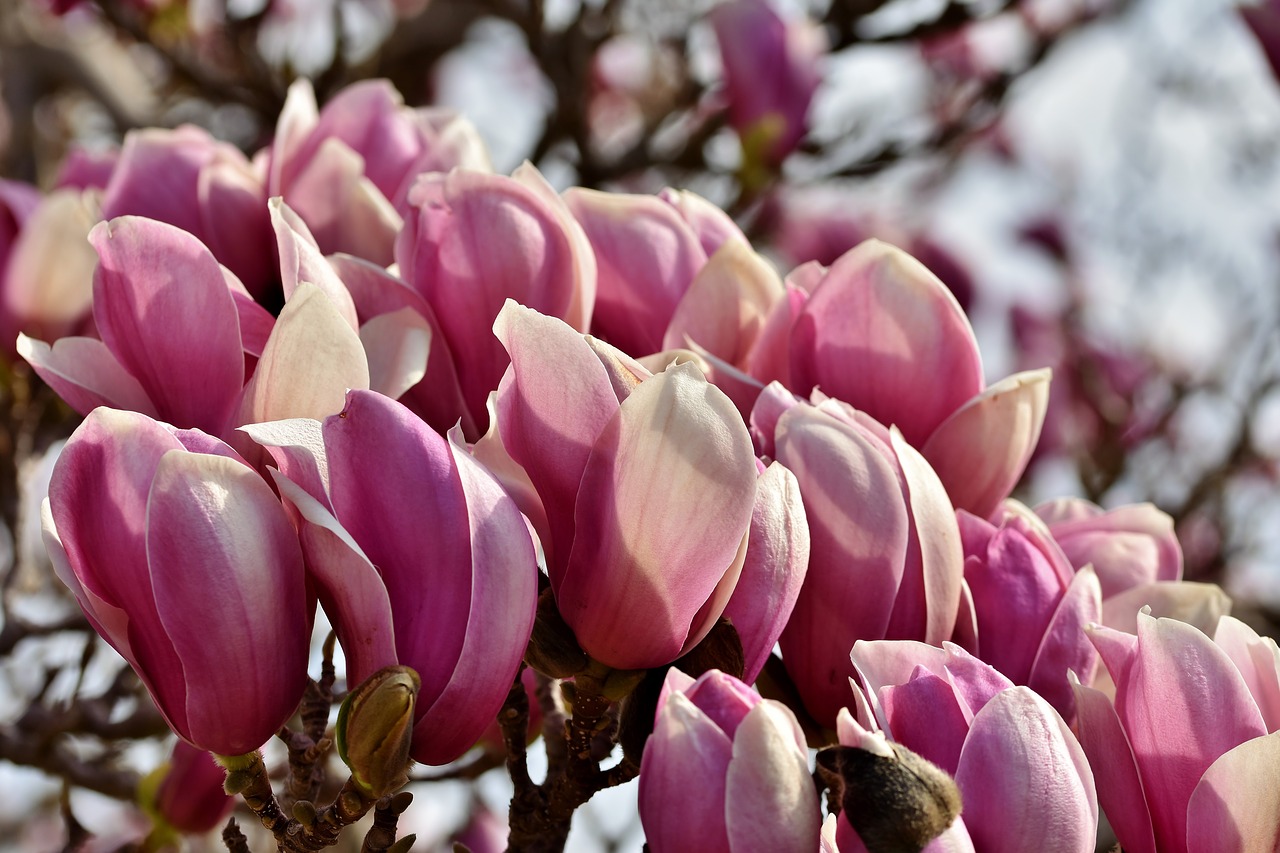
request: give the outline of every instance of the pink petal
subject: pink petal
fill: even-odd
[[[699,613],[727,572],[741,565],[741,549],[751,518],[755,486],[755,461],[746,429],[728,397],[707,383],[693,365],[676,365],[640,384],[601,432],[583,471],[576,507],[574,545],[556,595],[559,608],[586,651],[610,666],[632,670],[673,661],[689,636],[695,615],[713,621],[718,614]],[[617,613],[632,613],[634,621],[618,620]],[[636,635],[635,623],[645,626],[644,634]]]
[[[509,301],[494,323],[494,331],[511,356],[510,371],[498,391],[498,410],[502,439],[512,458],[526,469],[546,509],[551,540],[543,543],[547,551],[547,567],[554,588],[559,588],[574,536],[574,509],[582,476],[596,439],[618,409],[618,398],[601,363],[579,334],[560,321]],[[575,377],[573,382],[563,381],[566,376]]]
[[[795,473],[800,485],[810,529],[811,547],[809,570],[791,618],[781,637],[784,661],[810,712],[829,725],[847,698],[848,651],[858,639],[885,637],[907,557],[910,517],[902,496],[896,467],[869,434],[806,406],[797,406],[781,415],[776,435],[778,461]]]
[[[469,438],[478,437],[478,430],[463,398],[453,357],[433,310],[421,296],[402,281],[376,265],[351,255],[335,254],[328,259],[351,293],[361,320],[366,322],[380,315],[410,308],[424,319],[431,331],[430,349],[427,361],[427,371],[424,380],[401,397],[401,402],[417,413],[435,429],[443,433],[461,420],[464,431]]]
[[[931,273],[906,253],[878,241],[867,241],[838,259],[806,304],[792,332],[792,388],[803,393],[815,386],[863,411],[884,424],[898,426],[909,443],[919,448],[942,422],[983,389],[981,362],[971,327],[951,292]]]
[[[730,364],[745,366],[750,352],[761,334],[771,307],[785,295],[781,281],[771,265],[742,241],[730,240],[712,256],[695,276],[677,306],[663,338],[663,349],[678,348],[691,341]]]
[[[53,470],[49,488],[50,515],[78,584],[72,586],[87,614],[105,628],[104,637],[133,663],[153,694],[172,696],[183,691],[183,665],[174,653],[156,610],[145,550],[147,496],[161,456],[182,446],[172,434],[144,415],[101,408],[91,413],[73,434]],[[180,726],[185,724],[186,710],[180,702],[164,707],[170,721]]]
[[[1193,792],[1188,808],[1187,825],[1188,829],[1187,846],[1189,853],[1249,853],[1280,850],[1280,799],[1273,795],[1280,789],[1280,731],[1247,741],[1222,755],[1207,770]]]
[[[1066,720],[1074,719],[1074,698],[1067,679],[1068,672],[1074,672],[1087,683],[1091,682],[1098,663],[1097,653],[1088,640],[1084,629],[1086,625],[1097,622],[1101,613],[1101,600],[1097,577],[1088,566],[1077,574],[1061,599],[1049,622],[1030,669],[1026,684],[1047,700]]]
[[[1159,850],[1184,851],[1187,837],[1187,803],[1201,776],[1221,754],[1247,740],[1267,733],[1262,717],[1238,670],[1227,655],[1201,632],[1191,626],[1169,619],[1155,619],[1140,613],[1138,620],[1138,648],[1127,678],[1112,673],[1117,685],[1116,709],[1130,739],[1150,805]]]
[[[275,234],[275,243],[281,265],[280,272],[284,295],[286,302],[292,299],[296,289],[301,282],[310,282],[328,296],[342,317],[354,330],[359,328],[354,302],[341,279],[321,253],[310,231],[300,217],[279,198],[274,198],[269,202],[270,222]]]
[[[328,461],[324,451],[323,435],[320,423],[310,418],[296,418],[242,426],[239,430],[267,449],[276,464],[278,471],[328,509]]]
[[[654,853],[672,853],[688,849],[691,841],[696,838],[698,850],[710,853],[731,853],[726,824],[726,772],[733,755],[733,747],[729,738],[682,694],[672,694],[657,718],[653,734],[647,742],[641,764],[639,791],[639,810],[647,842]],[[699,781],[694,788],[687,783],[693,778]]]
[[[797,725],[792,712],[779,702],[763,701],[750,710],[733,737],[733,748],[725,779],[726,822],[731,850],[742,852],[767,849],[779,853],[812,853],[817,846],[821,825],[821,813],[810,775],[807,752],[797,745],[794,732]]]
[[[574,329],[584,332],[589,330],[596,300],[597,270],[595,255],[585,232],[561,197],[535,166],[527,161],[512,172],[512,178],[531,190],[542,199],[570,239],[574,258],[574,293],[569,306],[562,317]]]
[[[17,351],[45,382],[49,384],[68,405],[85,416],[100,405],[134,411],[150,416],[157,416],[156,409],[139,382],[123,368],[105,344],[95,338],[70,337],[60,339],[52,346],[19,334]]]
[[[901,469],[910,525],[915,533],[909,538],[908,560],[886,636],[907,639],[918,638],[935,645],[951,637],[959,607],[964,561],[955,513],[942,484],[922,455],[904,441],[900,433],[895,429],[891,431],[891,447]]]
[[[1096,780],[1099,803],[1122,846],[1129,853],[1156,853],[1152,824],[1142,783],[1129,741],[1110,701],[1102,692],[1085,686],[1073,674],[1068,677],[1076,699],[1076,727],[1081,745],[1090,761]]]
[[[364,175],[365,161],[340,140],[329,137],[320,144],[314,156],[304,162],[300,171],[284,192],[284,199],[307,223],[323,253],[346,252],[385,266],[393,261],[395,237],[403,225],[401,217],[371,181]]]
[[[493,477],[451,437],[449,445],[465,497],[470,526],[472,558],[470,610],[464,642],[448,684],[420,718],[415,727],[413,755],[416,760],[435,765],[451,762],[470,749],[501,709],[529,641],[534,620],[538,591],[538,570],[533,544],[518,508]]]
[[[273,470],[272,477],[283,498],[293,505],[301,519],[299,533],[309,579],[315,585],[320,603],[332,621],[346,661],[348,684],[359,684],[382,668],[398,663],[394,640],[394,617],[386,589],[376,569],[348,533],[323,505],[299,486]]]
[[[970,511],[981,518],[990,516],[1018,483],[1037,443],[1047,408],[1051,372],[1047,369],[1016,374],[1000,381],[963,405],[934,430],[921,449],[925,457],[936,470],[955,506]]]
[[[593,331],[626,352],[645,355],[662,350],[662,338],[678,302],[707,258],[697,236],[673,207],[655,196],[611,194],[573,187],[564,194],[565,201],[588,236],[596,256],[598,279]]]
[[[219,147],[213,160],[202,169],[198,178],[195,203],[200,217],[199,235],[203,237],[212,253],[246,284],[251,293],[261,297],[274,277],[270,218],[267,209],[267,199],[261,180],[238,150]]]
[[[1050,706],[1027,687],[1016,687],[996,695],[975,717],[955,775],[964,801],[965,824],[977,848],[989,853],[1025,853],[1032,850],[1092,853],[1096,842],[1098,815],[1094,783],[1078,741]]]
[[[1230,658],[1240,672],[1251,694],[1257,702],[1268,732],[1280,731],[1280,651],[1275,640],[1270,637],[1261,637],[1246,624],[1235,618],[1224,616],[1219,622],[1213,635],[1214,641]]]
[[[792,284],[788,276],[783,295],[772,305],[746,361],[747,372],[766,384],[776,381],[790,386],[790,350],[792,329],[808,298],[808,293]]]
[[[710,201],[688,190],[682,189],[678,190],[667,187],[658,193],[659,198],[676,209],[680,216],[696,234],[707,257],[713,256],[726,242],[735,241],[749,245],[746,237],[730,216]]]
[[[148,499],[146,545],[158,614],[188,677],[182,694],[161,691],[160,702],[186,702],[187,738],[199,747],[225,755],[240,755],[263,745],[295,711],[305,685],[309,636],[302,556],[297,538],[273,492],[251,468],[225,457],[172,451],[161,457]]]
[[[789,619],[808,569],[810,545],[807,519],[795,475],[775,461],[758,479],[746,556],[741,575],[724,613],[734,624],[742,641],[746,660],[743,681],[754,682]]]
[[[895,740],[937,765],[948,773],[955,774],[970,725],[970,716],[950,683],[918,666],[912,677],[902,684],[879,690],[890,732]]]
[[[126,217],[97,225],[89,237],[102,259],[94,280],[94,318],[103,340],[127,371],[138,379],[164,419],[178,426],[195,426],[216,434],[224,429],[233,413],[245,374],[237,310],[217,261],[195,238],[169,225],[134,217]]]

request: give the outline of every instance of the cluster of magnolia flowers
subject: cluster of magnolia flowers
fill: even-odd
[[[353,85],[319,111],[305,82],[293,87],[272,143],[251,159],[193,129],[135,131],[112,160],[73,162],[59,188],[6,219],[4,327],[17,335],[17,352],[85,419],[57,461],[45,510],[45,538],[56,568],[99,633],[134,667],[174,732],[197,749],[232,757],[256,751],[294,714],[303,692],[316,602],[333,624],[353,687],[396,664],[417,673],[410,755],[426,765],[455,761],[486,734],[525,660],[551,678],[639,672],[670,666],[640,768],[640,813],[651,849],[1093,851],[1101,808],[1126,852],[1269,850],[1280,824],[1280,801],[1267,796],[1280,756],[1280,651],[1234,618],[1218,588],[1186,583],[1170,519],[1148,504],[1106,510],[1072,499],[1030,508],[1009,499],[1037,442],[1048,396],[1049,371],[1023,372],[986,387],[974,333],[952,294],[913,257],[874,240],[855,247],[828,268],[810,262],[781,278],[722,210],[686,191],[631,195],[572,189],[558,195],[532,166],[494,175],[474,129],[454,115],[405,107],[385,82]],[[678,662],[727,618],[742,644],[742,673],[685,676]],[[568,626],[577,658],[530,645],[540,606]],[[751,688],[777,648],[793,702],[765,699]],[[818,760],[838,807],[823,821],[806,746],[828,744]],[[926,787],[919,815],[888,795],[903,768]]]

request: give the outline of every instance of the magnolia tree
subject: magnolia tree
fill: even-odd
[[[1095,851],[1219,853],[1280,850],[1280,649],[1239,618],[1219,586],[1190,580],[1176,529],[1213,495],[1193,492],[1177,510],[1070,496],[1029,505],[1014,497],[1027,472],[1046,458],[1164,438],[1167,424],[1143,422],[1126,377],[1155,367],[1081,342],[1071,324],[1020,316],[1023,337],[1059,335],[1070,347],[989,382],[965,305],[978,297],[963,266],[928,236],[870,222],[822,233],[790,194],[788,163],[841,155],[811,132],[811,101],[825,74],[824,52],[914,39],[937,68],[935,129],[922,152],[971,139],[1017,75],[1103,7],[1072,7],[1054,19],[1024,4],[948,5],[940,17],[886,30],[879,3],[833,3],[822,22],[789,18],[762,0],[732,0],[705,11],[709,45],[662,32],[642,4],[585,4],[546,18],[541,5],[335,1],[301,16],[294,4],[105,3],[13,13],[22,26],[111,27],[154,49],[176,85],[249,110],[264,142],[237,147],[193,126],[134,128],[106,155],[70,154],[49,189],[0,181],[0,269],[12,401],[30,407],[28,445],[71,433],[20,496],[53,570],[80,610],[18,611],[25,589],[10,570],[2,651],[64,633],[88,638],[69,699],[48,699],[60,668],[0,732],[0,757],[140,806],[93,842],[98,850],[190,844],[216,830],[229,849],[409,851],[416,838],[402,828],[439,780],[506,771],[512,788],[506,822],[477,806],[455,850],[556,851],[593,796],[637,778],[639,820],[651,851]],[[435,20],[463,29],[480,17],[517,23],[557,100],[525,163],[499,171],[474,124],[447,109],[409,106],[389,79],[344,81]],[[1020,25],[1026,50],[1004,69],[964,39],[993,18]],[[170,732],[171,757],[144,780],[120,747]],[[99,636],[127,664],[100,693],[82,688]],[[1128,462],[1081,462],[1083,492],[1101,498]],[[729,180],[703,194],[649,185],[676,170]],[[915,156],[901,140],[839,171]],[[1066,257],[1052,223],[1037,222],[1025,238]],[[56,394],[77,417],[41,416],[37,403]],[[90,843],[66,799],[67,846]],[[1249,19],[1271,50],[1273,22],[1261,11]],[[1203,482],[1231,481],[1239,469],[1210,466]],[[537,167],[574,174],[562,192]],[[717,144],[735,143],[728,171],[717,166]],[[707,55],[719,62],[712,80],[693,70]],[[71,749],[69,734],[89,736],[101,749]]]

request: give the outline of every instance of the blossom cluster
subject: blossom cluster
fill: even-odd
[[[354,84],[319,109],[306,82],[294,84],[270,145],[249,157],[193,128],[134,131],[110,163],[71,162],[51,193],[2,185],[0,330],[44,381],[85,418],[54,469],[43,521],[52,562],[97,631],[135,668],[170,727],[189,745],[227,757],[252,753],[281,728],[301,701],[316,606],[333,624],[353,687],[396,665],[416,672],[410,756],[433,766],[456,760],[487,734],[525,660],[548,678],[613,677],[627,685],[668,668],[640,765],[640,811],[652,850],[1094,850],[1101,810],[1126,851],[1269,850],[1280,822],[1270,787],[1280,754],[1280,650],[1223,611],[1218,590],[1186,583],[1171,520],[1150,504],[1104,509],[1072,498],[1029,507],[1011,498],[1044,426],[1051,374],[1033,369],[987,384],[974,332],[953,293],[915,257],[875,239],[781,276],[724,211],[686,190],[647,195],[554,189],[531,164],[497,175],[475,130],[456,114],[405,107],[387,82]],[[682,673],[686,660],[727,620],[741,645],[740,672]],[[740,119],[760,129],[761,158],[775,161],[797,142],[768,115]],[[547,605],[569,631],[573,654],[551,656],[534,627]],[[811,784],[809,745],[830,775],[826,820]]]

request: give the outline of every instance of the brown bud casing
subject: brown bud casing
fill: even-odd
[[[917,754],[896,743],[887,743],[893,757],[854,747],[834,746],[821,750],[817,757],[818,773],[838,797],[843,814],[856,831],[870,853],[918,853],[931,841],[949,828],[961,810],[960,792],[954,781],[946,772]]]

